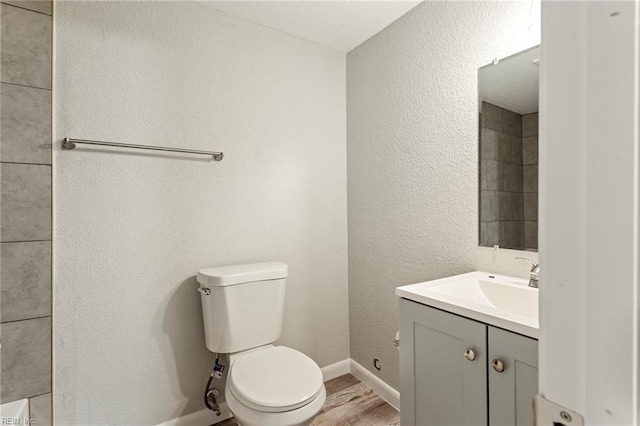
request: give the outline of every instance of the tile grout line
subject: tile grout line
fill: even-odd
[[[52,88],[47,88],[36,86],[32,86],[24,84],[15,83],[0,81],[0,84],[4,84],[14,86],[29,88],[43,90],[47,91],[52,92]]]
[[[25,240],[5,241],[0,241],[0,244],[17,243],[26,243],[45,242],[52,242],[52,239],[46,239],[42,240]]]
[[[42,396],[48,395],[53,393],[53,389],[52,391],[38,394],[32,396],[26,397],[26,398],[30,399]]]
[[[24,321],[29,321],[39,319],[52,318],[52,316],[51,314],[49,315],[22,319],[9,321],[1,322],[2,325],[14,323]]]
[[[39,163],[22,162],[4,161],[0,161],[0,164],[10,164],[27,165],[42,166],[46,166],[51,167],[52,165],[53,164]]]
[[[43,12],[38,11],[31,9],[25,8],[25,7],[14,4],[1,1],[0,4],[17,8],[23,10],[29,11],[35,13],[47,16],[52,17],[52,14],[50,14]]]

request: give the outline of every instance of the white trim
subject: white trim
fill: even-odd
[[[171,419],[165,422],[159,424],[156,426],[190,426],[199,425],[206,426],[215,424],[231,418],[232,415],[225,401],[220,403],[221,415],[217,417],[214,412],[206,408],[202,410],[183,416]]]
[[[370,387],[377,395],[399,411],[400,405],[400,397],[399,392],[352,359],[349,358],[321,368],[323,379],[325,382],[346,374],[350,373],[363,383]],[[220,405],[222,415],[218,417],[211,410],[205,409],[180,417],[171,419],[156,426],[178,426],[211,425],[229,419],[232,415],[226,403],[222,402]]]
[[[350,369],[352,374],[363,383],[369,386],[377,395],[399,411],[400,407],[400,396],[399,392],[368,370],[352,359],[350,361]]]
[[[343,360],[327,366],[321,368],[324,383],[328,381],[351,372],[350,365],[351,360],[348,358]]]

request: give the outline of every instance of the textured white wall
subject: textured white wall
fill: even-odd
[[[202,394],[213,356],[205,349],[200,303],[194,274],[201,267],[280,259],[290,265],[283,335],[279,343],[301,350],[323,366],[348,357],[345,55],[189,2],[62,2],[55,2],[55,139],[73,137],[224,151],[227,157],[220,163],[186,157],[82,147],[70,152],[54,150],[55,232],[55,424],[154,424],[201,409]]]
[[[394,293],[394,287],[478,269],[525,276],[529,268],[513,259],[517,254],[537,259],[537,254],[478,247],[478,178],[477,69],[497,57],[503,57],[540,43],[530,2],[435,2],[423,3],[347,55],[347,109],[349,229],[349,292],[351,356],[393,386],[398,388],[398,354],[392,343],[398,320],[398,303]],[[371,367],[374,356],[382,361],[382,371],[378,372]]]

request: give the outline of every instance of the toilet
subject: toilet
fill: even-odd
[[[226,401],[238,424],[242,426],[302,426],[310,424],[325,403],[326,395],[322,373],[318,365],[306,355],[291,348],[272,345],[281,336],[286,280],[289,268],[283,262],[266,262],[202,269],[198,272],[197,277],[200,287],[206,346],[211,352],[228,354],[230,362],[225,390]]]

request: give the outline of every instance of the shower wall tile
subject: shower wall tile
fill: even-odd
[[[500,244],[500,222],[480,222],[480,244],[483,246],[492,246]]]
[[[480,220],[486,222],[497,221],[497,199],[495,191],[481,191],[481,216]]]
[[[525,137],[536,136],[539,134],[538,127],[539,123],[538,122],[538,113],[533,113],[522,116],[522,136]]]
[[[51,236],[51,114],[52,2],[48,0],[5,0],[0,4],[0,252],[0,335],[2,342],[0,361],[0,374],[2,381],[0,388],[0,403],[30,397],[31,418],[39,425],[51,424]]]
[[[520,169],[517,164],[509,163],[503,163],[503,189],[506,191],[515,192],[519,192],[519,180],[518,173]]]
[[[22,164],[2,163],[0,167],[0,197],[1,202],[0,211],[1,215],[0,234],[2,242],[20,241],[51,240],[51,166],[46,166]]]
[[[0,38],[1,42],[0,57],[0,82],[18,84],[27,86],[51,89],[51,60],[52,56],[51,39],[52,17],[44,14],[35,12],[6,4],[0,4]]]
[[[532,192],[523,194],[524,198],[524,221],[538,221],[538,192]]]
[[[523,229],[521,221],[507,221],[505,222],[500,222],[501,227],[500,236],[501,245],[505,247],[513,248],[517,249],[523,247],[524,241],[524,236]]]
[[[497,192],[497,221],[513,221],[518,219],[516,215],[518,213],[514,208],[513,196],[514,194],[510,192]]]
[[[481,245],[486,246],[497,245],[510,248],[522,248],[524,244],[524,199],[522,194],[523,186],[523,173],[522,116],[514,112],[483,102],[482,107],[480,137],[480,225],[479,232]]]
[[[538,136],[531,136],[529,137],[523,138],[522,143],[523,150],[522,153],[522,163],[526,165],[531,164],[538,164]]]
[[[485,160],[486,167],[485,168],[487,187],[490,190],[502,190],[504,184],[502,176],[503,170],[503,163],[493,160]]]
[[[503,247],[537,249],[538,185],[538,113],[523,116],[498,106],[483,102],[482,107],[480,137],[480,239],[481,245],[490,246],[497,244]],[[495,220],[491,220],[494,216],[494,210],[483,211],[494,208],[492,201],[486,193],[490,191],[495,193]]]
[[[2,339],[1,373],[2,379],[2,386],[0,390],[0,396],[1,402],[6,402],[51,392],[51,317],[48,317],[0,324],[0,335]]]
[[[26,9],[50,15],[52,14],[52,0],[5,0],[1,2],[3,3],[13,5]]]
[[[29,406],[30,416],[36,426],[51,426],[52,422],[52,396],[51,392],[46,394],[37,396],[29,399]]]
[[[521,165],[523,160],[523,145],[522,138],[515,136],[511,136],[510,141],[511,151],[510,162],[516,164]]]
[[[537,163],[532,165],[523,165],[523,192],[538,192],[538,167]]]
[[[2,83],[0,87],[0,159],[5,162],[37,163],[42,164],[51,164],[51,90],[33,88]]]
[[[38,242],[27,242],[5,243],[0,244],[0,322],[14,321],[47,316],[51,315],[51,242],[45,241]]]
[[[538,163],[539,162],[538,151],[539,118],[538,113],[534,113],[523,116],[523,165],[524,215],[525,222],[524,226],[525,234],[525,248],[530,249],[538,249]]]
[[[501,132],[496,133],[497,159],[502,162],[511,162],[511,143],[509,135]]]
[[[482,246],[486,246],[490,244],[488,244],[487,231],[488,229],[487,224],[490,222],[479,222],[479,244]]]
[[[481,159],[496,160],[497,158],[497,133],[490,129],[482,129],[480,139],[481,137],[480,146],[480,153]]]
[[[487,166],[486,161],[480,161],[480,169],[479,174],[480,186],[480,190],[487,190],[488,188],[487,175]]]
[[[538,249],[538,221],[524,221],[524,228],[525,240],[524,244],[526,249]]]
[[[503,132],[509,135],[520,137],[522,137],[522,116],[514,112],[502,108],[502,116]]]
[[[512,195],[512,208],[514,215],[515,220],[520,221],[524,220],[524,208],[523,193],[519,192],[513,192]]]
[[[502,132],[503,123],[502,122],[502,108],[483,101],[482,105],[482,109],[483,127],[501,132]]]

